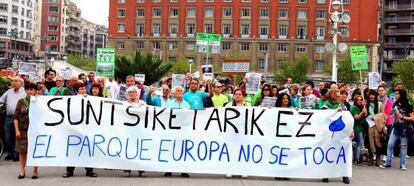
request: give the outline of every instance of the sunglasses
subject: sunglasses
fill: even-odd
[[[270,89],[262,89],[265,91],[270,91]]]
[[[222,88],[222,86],[215,86],[215,88]]]
[[[161,91],[165,92],[169,92],[171,90],[167,89],[164,89]]]

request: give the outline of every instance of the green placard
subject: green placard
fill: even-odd
[[[197,33],[196,36],[196,43],[197,49],[196,47],[197,52],[216,53],[220,53],[220,45],[222,37],[222,35],[220,34],[202,33]]]
[[[368,59],[366,46],[352,46],[351,48],[350,46],[350,51],[352,67],[352,70],[368,70],[368,64],[367,59]]]
[[[111,48],[98,48],[97,51],[96,60],[97,64],[96,71],[96,75],[99,76],[109,77],[114,76],[115,64],[115,49]]]

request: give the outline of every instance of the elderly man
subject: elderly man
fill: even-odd
[[[68,82],[66,87],[63,93],[63,95],[77,95],[76,90],[75,91],[74,87],[78,82],[78,77],[76,76],[71,76],[71,77]]]
[[[12,88],[5,92],[0,98],[0,103],[2,103],[6,104],[6,110],[7,114],[4,127],[6,142],[6,151],[8,154],[5,158],[5,160],[9,160],[18,161],[19,159],[16,152],[15,151],[15,132],[13,120],[14,115],[16,108],[17,102],[25,97],[26,97],[26,93],[23,87],[23,81],[22,79],[18,77],[14,77],[13,79],[12,77]]]
[[[118,94],[116,98],[118,100],[125,101],[129,99],[127,93],[127,89],[132,86],[135,86],[136,85],[135,78],[134,76],[130,75],[126,77],[126,84],[121,86]]]
[[[167,103],[170,99],[170,88],[165,84],[161,85],[162,95],[163,96],[155,95],[155,88],[151,86],[149,91],[145,98],[146,103],[149,105],[161,107],[166,107]]]
[[[57,95],[61,96],[65,94],[64,93],[65,87],[63,87],[64,85],[64,78],[62,76],[58,76],[55,81],[56,82],[56,86],[50,89],[49,94],[50,95]]]
[[[175,86],[172,91],[173,95],[174,95],[174,99],[168,101],[166,105],[167,108],[184,109],[189,109],[190,107],[189,103],[187,101],[183,100],[183,94],[184,90],[183,87],[179,86]]]

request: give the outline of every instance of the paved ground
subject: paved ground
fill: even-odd
[[[81,73],[85,73],[87,72],[83,70],[74,66],[63,61],[54,61],[53,64],[53,69],[55,69],[59,74],[59,69],[63,69],[67,67],[70,67],[72,69],[72,73],[73,75],[77,75]]]
[[[65,179],[61,177],[64,172],[64,167],[41,167],[39,173],[41,177],[37,180],[30,179],[31,168],[28,169],[26,178],[22,180],[17,180],[18,172],[18,162],[13,162],[0,160],[0,186],[19,185],[27,185],[31,186],[40,185],[44,186],[67,185],[146,185],[171,185],[190,186],[188,185],[207,186],[218,186],[235,185],[239,186],[250,185],[260,186],[275,185],[304,186],[302,185],[344,185],[340,179],[332,179],[329,184],[322,183],[320,180],[308,180],[296,179],[288,181],[277,181],[270,178],[250,177],[247,179],[235,178],[227,179],[220,175],[209,175],[191,174],[191,178],[171,177],[167,178],[163,177],[161,173],[149,173],[145,178],[137,177],[137,172],[133,172],[133,176],[129,178],[122,178],[122,171],[110,170],[104,170],[100,169],[96,170],[99,176],[98,178],[90,178],[84,176],[84,169],[77,169],[75,172],[75,177]],[[397,169],[398,165],[398,161],[393,161],[393,168],[383,170],[376,167],[366,166],[354,166],[353,177],[351,180],[351,185],[369,186],[374,185],[410,186],[414,185],[414,159],[410,159],[407,164],[408,170],[404,172]]]

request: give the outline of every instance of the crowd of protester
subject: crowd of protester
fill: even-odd
[[[294,84],[292,79],[288,78],[285,85],[277,85],[261,82],[257,94],[246,94],[246,86],[248,79],[244,79],[239,83],[231,78],[225,79],[216,75],[214,79],[201,82],[190,74],[186,75],[184,87],[178,86],[172,87],[172,79],[168,77],[162,79],[157,86],[144,87],[143,82],[136,82],[134,75],[127,76],[124,82],[112,78],[96,77],[94,72],[72,76],[66,80],[61,76],[57,76],[56,70],[50,69],[45,72],[43,82],[32,83],[26,75],[20,75],[11,69],[2,69],[0,75],[11,80],[12,84],[11,88],[1,96],[0,103],[5,103],[7,107],[6,119],[4,127],[5,131],[7,160],[20,161],[20,168],[19,179],[25,178],[27,153],[27,132],[29,124],[28,112],[30,105],[30,96],[42,95],[55,96],[75,95],[86,96],[96,96],[125,101],[132,105],[139,107],[147,105],[151,105],[156,107],[201,109],[206,108],[262,106],[266,99],[272,98],[276,100],[272,107],[276,107],[296,109],[335,109],[339,111],[350,111],[355,120],[353,134],[349,135],[354,140],[353,160],[356,165],[365,164],[382,168],[390,168],[396,147],[399,147],[399,168],[403,171],[407,170],[406,164],[408,144],[413,132],[412,122],[414,118],[413,110],[408,93],[401,83],[397,83],[389,90],[383,84],[375,90],[330,82],[318,82],[317,87],[311,80],[302,85]],[[74,175],[74,167],[67,167],[63,177],[68,178]],[[92,168],[86,168],[86,176],[98,177]],[[38,178],[38,168],[34,167],[32,175],[33,180]],[[127,177],[131,175],[131,170],[124,170],[123,176]],[[343,177],[343,183],[350,183],[349,178]],[[139,176],[145,176],[145,171],[139,171]],[[164,176],[172,176],[172,172],[166,172]],[[184,177],[189,177],[189,173],[180,173]],[[325,177],[324,182],[329,182]],[[226,175],[227,178],[233,175]]]

